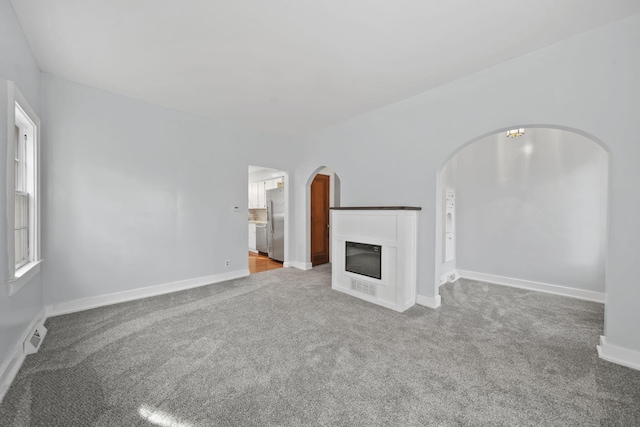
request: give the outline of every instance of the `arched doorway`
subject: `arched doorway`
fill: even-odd
[[[316,169],[311,175],[307,183],[308,217],[308,237],[309,261],[312,267],[330,262],[331,245],[330,232],[330,220],[329,207],[340,207],[340,181],[338,175],[332,170],[323,166]]]
[[[437,181],[436,222],[436,264],[440,285],[457,279],[458,275],[466,278],[569,296],[604,303],[608,205],[609,152],[600,141],[582,132],[555,126],[520,126],[514,129],[524,129],[524,135],[508,138],[506,129],[477,138],[462,147],[450,156],[440,170]],[[450,194],[454,194],[454,202],[451,206]]]

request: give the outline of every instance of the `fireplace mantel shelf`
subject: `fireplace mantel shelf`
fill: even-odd
[[[401,206],[366,206],[362,207],[331,207],[330,210],[412,210],[417,211],[421,210],[421,207]]]

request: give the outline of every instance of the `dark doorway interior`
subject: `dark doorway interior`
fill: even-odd
[[[330,177],[327,175],[317,174],[311,185],[311,258],[312,266],[323,264],[329,262],[329,208],[330,186]]]

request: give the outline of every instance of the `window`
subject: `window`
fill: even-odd
[[[15,128],[16,134],[14,161],[15,168],[14,172],[15,200],[15,222],[14,226],[15,234],[15,268],[16,270],[29,262],[29,190],[27,187],[27,175],[28,171],[27,158],[28,131],[30,130],[26,124],[18,123],[18,107],[16,104],[16,124]]]
[[[13,295],[39,271],[40,256],[39,245],[40,240],[39,213],[39,129],[40,123],[38,118],[13,83],[8,82],[8,95],[14,102],[14,114],[8,114],[9,118],[10,133],[8,153],[14,162],[9,161],[8,166],[13,168],[13,173],[9,172],[8,176],[15,178],[9,183],[7,204],[10,213],[13,207],[14,215],[9,215],[8,222],[8,244],[10,276],[8,281],[9,285],[9,294]]]

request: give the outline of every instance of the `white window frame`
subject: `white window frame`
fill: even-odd
[[[9,295],[13,295],[40,272],[41,255],[40,248],[40,236],[41,232],[40,219],[40,120],[16,86],[14,82],[8,81],[7,86],[7,112],[8,120],[7,159],[7,232],[8,266],[9,276],[7,282],[9,289]],[[16,161],[15,153],[17,133],[16,135],[16,127],[27,130],[28,137],[24,160],[29,164],[28,171],[26,175],[26,185],[29,195],[29,250],[27,262],[16,268],[15,255],[15,217],[16,175],[15,171]]]

